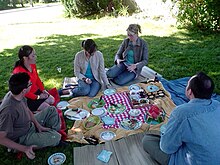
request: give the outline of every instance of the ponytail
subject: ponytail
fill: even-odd
[[[26,71],[28,69],[25,67],[23,57],[27,57],[32,53],[33,49],[32,47],[28,45],[25,45],[23,46],[19,49],[18,54],[19,60],[15,62],[14,67],[14,69],[19,66],[23,67]]]

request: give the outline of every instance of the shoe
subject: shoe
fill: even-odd
[[[68,90],[69,94],[64,94],[60,95],[61,98],[68,97],[72,97],[73,95],[72,90],[70,89]]]
[[[57,146],[58,147],[66,147],[70,145],[68,142],[61,140]]]

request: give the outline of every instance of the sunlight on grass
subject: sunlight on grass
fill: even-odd
[[[61,88],[61,85],[63,81],[63,79],[58,78],[54,79],[56,78],[50,78],[44,81],[44,85],[51,88],[56,87],[57,88]]]
[[[120,17],[116,18],[110,17],[104,17],[100,19],[91,20],[81,19],[66,19],[61,17],[60,9],[53,13],[41,16],[38,12],[39,17],[36,20],[30,15],[22,17],[19,13],[14,17],[1,18],[0,29],[0,59],[1,63],[0,68],[0,98],[3,98],[8,89],[8,80],[11,74],[15,61],[18,60],[17,53],[20,47],[25,44],[31,45],[35,48],[37,55],[37,67],[39,75],[46,89],[50,89],[54,87],[61,88],[64,77],[73,77],[73,60],[76,53],[82,49],[81,44],[82,40],[89,38],[94,39],[98,46],[98,48],[103,54],[105,62],[105,67],[111,67],[114,62],[114,57],[121,43],[126,36],[126,29],[130,23],[137,23],[141,25],[142,31],[140,35],[148,44],[149,56],[149,62],[148,66],[162,75],[168,80],[191,76],[201,70],[209,74],[213,79],[216,85],[215,92],[220,93],[220,47],[220,34],[209,34],[193,33],[186,30],[176,28],[175,23],[170,20],[155,20],[151,19],[145,15],[136,15],[129,17]],[[46,164],[47,158],[53,153],[62,151],[66,154],[67,158],[66,164],[72,164],[73,157],[72,153],[73,147],[80,145],[73,142],[70,146],[61,149],[56,147],[52,148],[47,148],[42,151],[36,151],[37,157],[31,164]],[[1,159],[4,164],[30,164],[30,160],[24,157],[21,161],[14,158],[14,155],[6,152],[5,148],[0,147]],[[72,121],[66,121],[68,129],[72,127]],[[151,11],[157,14],[161,12],[156,8]],[[57,72],[57,67],[61,67],[61,73]],[[142,3],[151,1],[146,1],[138,0]]]

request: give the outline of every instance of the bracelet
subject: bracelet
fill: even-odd
[[[37,95],[37,100],[41,99],[40,98],[40,95]]]

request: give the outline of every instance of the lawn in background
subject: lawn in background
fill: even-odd
[[[105,66],[109,67],[113,65],[114,56],[121,42],[126,36],[126,29],[129,23],[139,23],[142,27],[142,32],[141,37],[148,43],[149,55],[149,62],[148,66],[164,76],[163,77],[170,80],[193,75],[197,72],[202,70],[212,77],[216,85],[215,92],[220,93],[220,34],[191,33],[185,30],[179,30],[174,26],[163,22],[131,17],[124,17],[115,18],[107,17],[97,20],[81,20],[77,19],[47,22],[43,25],[39,23],[34,23],[28,24],[28,29],[32,27],[33,35],[30,41],[31,45],[35,48],[37,55],[37,61],[38,73],[47,89],[55,87],[60,88],[64,77],[69,77],[73,76],[73,59],[75,55],[81,48],[81,42],[83,39],[90,38],[94,39],[98,46],[98,49],[103,53],[105,61]],[[20,160],[15,159],[15,154],[7,153],[6,148],[0,146],[0,160],[1,164],[19,164],[24,165],[29,164],[40,165],[47,164],[47,160],[50,155],[56,152],[63,152],[67,157],[65,164],[72,164],[73,160],[73,147],[81,145],[74,143],[64,148],[55,147],[37,151],[35,160],[29,160],[25,157]],[[19,41],[15,41],[13,48],[3,48],[0,54],[0,98],[2,98],[8,90],[7,82],[13,68],[14,63],[17,59],[17,54],[18,50],[22,45],[20,39],[15,37]],[[21,33],[21,29],[25,32],[26,25],[14,25],[14,33]],[[37,36],[40,30],[46,31],[44,35]],[[68,120],[68,127],[72,127],[72,122]],[[61,67],[61,73],[57,72],[57,67]]]

